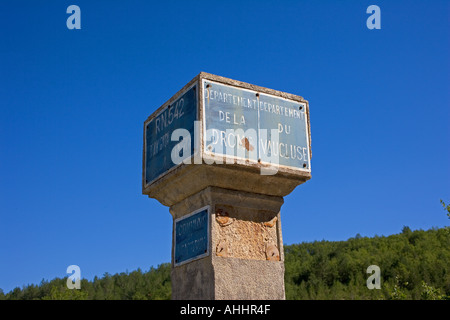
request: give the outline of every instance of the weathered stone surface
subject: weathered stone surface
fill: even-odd
[[[266,260],[266,247],[268,243],[278,243],[278,239],[277,228],[267,227],[265,223],[270,222],[277,213],[244,208],[237,208],[236,213],[229,217],[229,220],[233,219],[234,223],[225,225],[218,223],[219,227],[214,228],[216,239],[226,239],[228,246],[228,257],[232,257],[246,259]]]
[[[214,299],[221,300],[225,299],[242,300],[285,300],[284,275],[284,263],[280,261],[257,260],[233,258],[223,258],[219,257],[213,260],[213,265],[215,276],[215,292]]]
[[[216,255],[219,256],[224,257],[228,257],[228,244],[227,240],[223,239],[221,240],[219,240],[217,245],[216,248]]]
[[[210,205],[211,223],[211,232],[210,255],[178,267],[173,267],[172,276],[172,299],[284,299],[284,267],[283,262],[281,228],[279,217],[279,211],[284,199],[280,197],[267,196],[213,187],[208,187],[200,192],[183,200],[170,208],[174,220],[199,208]],[[212,287],[208,284],[202,281],[212,281]],[[273,253],[274,248],[276,248],[275,259]],[[270,260],[267,252],[268,247]]]
[[[182,300],[186,299],[191,300],[197,300],[214,299],[215,295],[215,284],[214,271],[210,257],[208,257],[197,260],[172,268],[171,274],[172,290],[172,299],[177,300]]]
[[[280,259],[279,251],[276,245],[272,243],[266,243],[265,253],[266,255],[266,259],[272,261],[279,261]]]
[[[238,166],[225,164],[221,165],[214,164],[210,165],[202,164],[204,165],[189,164],[191,165],[182,165],[171,172],[170,176],[168,176],[155,182],[152,186],[146,189],[149,197],[157,199],[161,203],[169,207],[198,192],[210,186],[226,189],[266,195],[284,197],[293,191],[295,187],[309,179],[306,175],[294,176],[281,173],[271,176],[264,176],[260,175],[259,169],[244,169]]]

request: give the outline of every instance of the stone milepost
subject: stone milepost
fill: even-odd
[[[311,145],[308,101],[298,96],[202,72],[193,79],[144,121],[144,134],[142,192],[168,207],[173,217],[172,258],[172,299],[285,299],[284,280],[284,255],[281,229],[280,212],[284,196],[288,195],[293,189],[311,178]]]

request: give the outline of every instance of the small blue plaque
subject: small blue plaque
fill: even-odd
[[[189,262],[203,257],[209,255],[209,205],[179,219],[175,220],[175,239],[174,262],[175,266]]]

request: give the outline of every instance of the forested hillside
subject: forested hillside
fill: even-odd
[[[377,237],[370,238],[357,236],[346,241],[333,242],[329,241],[320,241],[285,246],[285,282],[287,299],[450,299],[450,228],[411,231],[408,227],[404,227],[402,233],[385,237]],[[57,278],[50,281],[43,281],[38,285],[30,285],[15,289],[7,293],[0,292],[0,300],[9,299],[171,299],[170,264],[165,263],[144,272],[139,269],[135,271],[111,275],[107,274],[100,278],[95,278],[91,281],[82,278],[80,290],[70,290],[66,288],[66,278]],[[367,278],[371,275],[365,272],[370,264],[379,266],[381,273],[381,289],[368,289],[366,285]]]
[[[385,237],[377,237],[370,238],[357,236],[346,241],[334,242],[324,241],[285,246],[285,279],[287,299],[441,299],[450,297],[450,230],[446,228],[425,231],[419,230],[411,231],[408,227],[404,227],[402,233]],[[381,289],[368,290],[366,282],[370,274],[365,272],[370,265],[376,265],[380,268],[381,276]]]

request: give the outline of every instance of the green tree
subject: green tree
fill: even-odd
[[[441,294],[440,290],[438,289],[436,289],[428,285],[423,281],[422,280],[422,284],[423,290],[421,296],[422,299],[425,300],[441,300],[445,298],[445,296]]]
[[[51,288],[51,290],[50,295],[46,296],[43,297],[42,300],[87,300],[88,296],[87,292],[81,291],[83,290],[73,289],[69,289],[65,287],[59,287],[55,286]]]
[[[395,300],[405,300],[407,299],[406,288],[407,284],[408,286],[408,282],[401,283],[400,279],[397,275],[395,278],[395,284],[390,294],[390,299]]]
[[[450,205],[446,205],[442,199],[441,198],[440,202],[446,211],[447,211],[447,215],[450,220]]]

